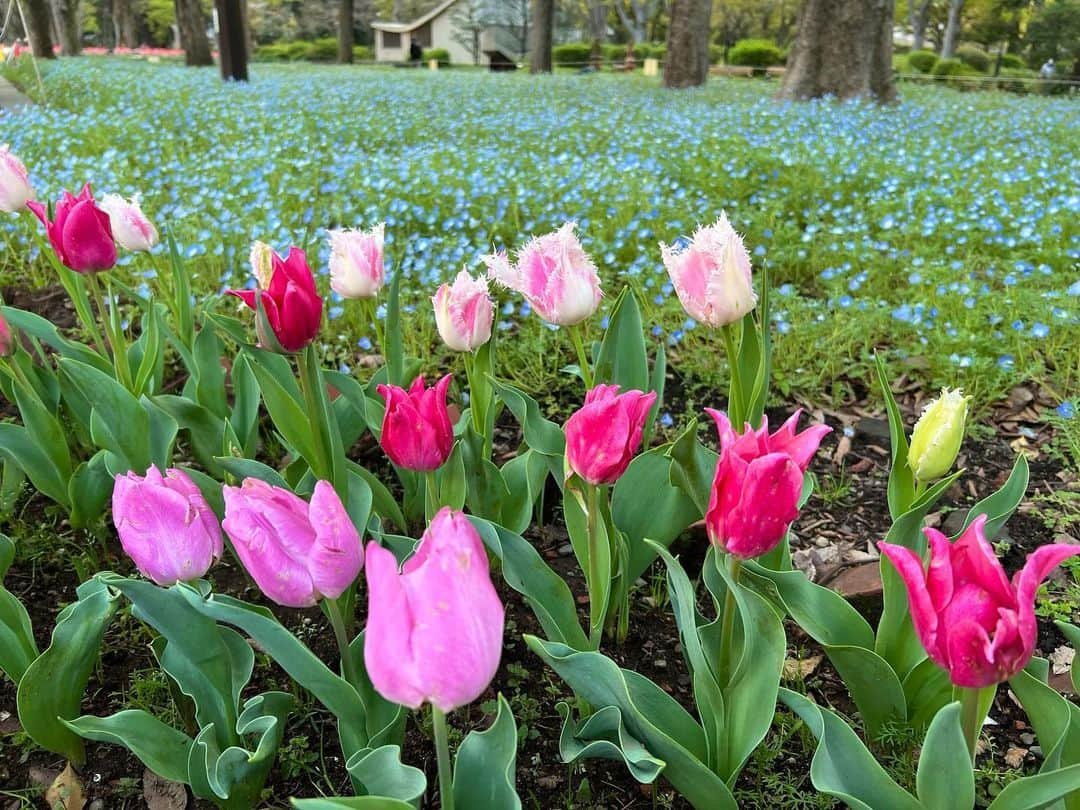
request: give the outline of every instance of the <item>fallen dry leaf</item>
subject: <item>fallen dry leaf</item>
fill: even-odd
[[[1011,768],[1016,769],[1021,767],[1028,753],[1028,749],[1011,746],[1006,752],[1004,756],[1005,763]]]
[[[783,678],[788,681],[793,681],[803,679],[810,676],[816,671],[822,660],[823,655],[815,655],[804,659],[785,659],[783,666]]]
[[[1063,674],[1069,672],[1072,667],[1074,658],[1076,653],[1074,649],[1063,645],[1056,648],[1048,657],[1052,665],[1053,674]]]
[[[64,770],[57,776],[45,794],[46,803],[51,810],[82,810],[86,803],[82,783],[69,762]]]

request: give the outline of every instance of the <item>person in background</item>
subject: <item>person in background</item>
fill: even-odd
[[[1040,77],[1043,79],[1051,79],[1054,77],[1056,70],[1054,60],[1051,58],[1044,63],[1040,69]]]
[[[421,63],[423,51],[421,46],[417,40],[413,38],[410,39],[409,54],[410,62],[418,64]]]

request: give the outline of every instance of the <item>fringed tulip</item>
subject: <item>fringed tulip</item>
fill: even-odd
[[[380,385],[376,388],[385,401],[385,409],[380,439],[384,451],[397,466],[414,471],[423,472],[435,470],[447,460],[453,447],[453,430],[446,403],[446,394],[452,375],[445,375],[433,388],[425,389],[423,377],[417,377],[408,391],[393,385]]]
[[[504,609],[490,578],[488,559],[480,536],[464,514],[444,507],[433,519],[417,549],[399,573],[395,555],[375,543],[369,543],[367,553],[368,618],[364,644],[364,662],[373,687],[386,699],[417,710],[425,701],[444,713],[474,701],[486,690],[498,668],[503,642]]]
[[[483,258],[492,279],[524,295],[532,307],[545,321],[562,326],[571,326],[582,322],[594,313],[600,304],[602,295],[596,266],[585,252],[574,233],[575,223],[568,222],[555,232],[534,238],[518,251],[516,264],[511,264],[507,255],[501,252]]]
[[[686,312],[696,320],[714,327],[719,327],[735,323],[754,308],[757,302],[752,283],[750,257],[742,240],[732,227],[723,213],[714,225],[699,228],[688,246],[681,250],[661,243],[662,257],[679,299]]]
[[[45,226],[48,238],[57,256],[66,267],[79,273],[96,272],[110,269],[116,264],[117,254],[109,215],[97,205],[88,183],[77,197],[66,191],[55,207],[54,218],[50,222],[48,208],[43,204],[32,201],[25,203]]]
[[[795,432],[801,411],[797,411],[779,430],[769,435],[767,420],[760,429],[737,434],[724,413],[708,409],[718,428],[721,448],[706,518],[706,526],[710,540],[725,551],[742,558],[754,558],[769,552],[782,541],[790,525],[798,515],[798,503],[806,470],[822,439],[832,429],[825,425],[815,425],[800,433]]]
[[[351,299],[374,298],[384,283],[384,225],[380,223],[369,231],[353,230],[335,230],[330,232],[331,254],[329,262],[331,277],[330,288],[345,298]]]
[[[266,321],[278,345],[286,352],[298,352],[312,342],[318,333],[321,323],[323,302],[316,289],[314,279],[302,250],[292,247],[284,260],[271,251],[272,274],[268,285],[258,290],[227,290],[229,294],[239,297],[250,309],[257,310],[256,295],[261,302]],[[270,347],[274,346],[260,316],[257,320],[257,331],[262,345]]]
[[[364,559],[362,541],[332,485],[325,481],[317,481],[309,504],[288,490],[268,484],[256,478],[246,478],[240,487],[224,486],[225,518],[222,524],[244,566],[264,594],[277,604],[297,608],[315,605],[320,598],[336,599],[351,586],[362,568]]]
[[[258,289],[265,290],[269,288],[273,273],[274,265],[273,261],[275,253],[271,246],[261,241],[256,240],[252,244],[249,254],[249,261]]]
[[[953,390],[943,388],[940,396],[927,405],[913,430],[908,456],[908,463],[917,480],[924,482],[933,481],[946,475],[955,461],[963,440],[969,397],[965,397],[959,389]]]
[[[656,398],[656,393],[630,390],[620,394],[618,385],[598,385],[588,392],[583,406],[568,419],[565,426],[567,461],[571,469],[591,485],[612,484],[624,473],[641,444],[644,427],[649,412]]]
[[[30,183],[28,173],[22,162],[4,145],[0,144],[0,211],[11,213],[20,212],[34,197],[34,191]]]
[[[1080,545],[1056,544],[1042,546],[1029,555],[1024,566],[1010,582],[985,535],[986,515],[978,516],[954,543],[937,529],[923,529],[929,543],[929,567],[925,570],[921,558],[907,547],[881,542],[878,547],[896,568],[906,585],[913,626],[930,659],[948,672],[952,683],[959,687],[984,688],[1009,679],[1025,667],[1033,654],[1038,634],[1033,602],[1040,584],[1058,563],[1080,553]]]
[[[109,216],[113,235],[117,244],[129,251],[149,251],[158,241],[159,236],[155,227],[144,214],[136,198],[126,200],[116,194],[107,194],[102,198],[100,206]]]
[[[202,577],[223,552],[223,540],[217,518],[198,488],[187,474],[178,469],[167,469],[164,477],[156,466],[151,466],[143,477],[132,472],[116,476],[112,500],[113,520],[123,548],[142,575],[159,585],[165,586]]]
[[[462,270],[451,284],[442,284],[432,299],[437,327],[440,335],[450,349],[460,352],[472,352],[490,340],[494,313],[494,306],[489,296],[487,280],[483,276],[474,280],[466,270]]]

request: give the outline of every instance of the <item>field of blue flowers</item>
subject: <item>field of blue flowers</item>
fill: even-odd
[[[641,291],[656,339],[665,341],[690,386],[715,387],[723,374],[712,343],[683,313],[671,291],[658,249],[726,211],[751,248],[756,270],[768,266],[775,292],[777,388],[786,395],[827,404],[847,399],[869,379],[874,348],[886,350],[891,365],[929,385],[962,385],[982,405],[1002,397],[1017,380],[1035,379],[1063,401],[1080,385],[1080,195],[1074,159],[1080,146],[1080,105],[1066,99],[905,86],[897,106],[774,102],[769,81],[713,80],[704,91],[671,94],[644,77],[562,75],[536,80],[524,75],[259,65],[249,86],[223,85],[213,71],[106,59],[79,59],[50,65],[44,83],[49,102],[5,119],[3,138],[25,160],[42,200],[94,177],[97,191],[141,195],[146,214],[176,238],[195,275],[196,294],[247,282],[251,240],[308,246],[316,271],[327,274],[327,228],[386,225],[388,264],[408,279],[402,289],[409,305],[424,307],[436,286],[492,250],[573,219],[610,290],[627,280]],[[505,373],[533,390],[549,389],[559,378],[559,356],[537,352],[545,327],[507,296],[497,325],[516,337],[502,340]],[[31,242],[30,217],[0,220],[0,266],[4,282],[46,281],[51,275]],[[344,367],[357,362],[371,344],[341,306],[330,306],[332,349]],[[434,328],[411,333],[416,355],[437,357]]]

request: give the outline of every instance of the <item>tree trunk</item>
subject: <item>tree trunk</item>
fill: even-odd
[[[916,0],[910,0],[910,12],[909,16],[910,22],[912,28],[913,40],[912,50],[920,50],[924,48],[925,42],[925,33],[929,15],[929,8],[932,0],[922,0],[916,4]]]
[[[941,57],[943,59],[952,57],[956,48],[956,43],[959,35],[960,21],[960,15],[963,4],[963,0],[950,0],[947,22],[942,44]]]
[[[530,73],[534,74],[543,73],[550,73],[552,69],[552,47],[554,16],[554,0],[532,0],[533,8],[532,44],[531,51]]]
[[[219,56],[223,80],[247,81],[248,77],[245,26],[243,0],[216,0],[215,7],[217,12],[219,33]]]
[[[894,100],[895,94],[891,60],[894,0],[804,0],[779,97],[785,99],[805,99],[831,95],[840,99],[869,98],[884,102]]]
[[[185,52],[185,64],[189,66],[205,66],[214,64],[209,42],[206,35],[206,22],[201,7],[200,0],[174,0],[175,10],[181,45]]]
[[[342,64],[349,64],[353,62],[353,48],[355,43],[354,26],[354,0],[339,0],[338,17],[338,62]]]
[[[708,74],[709,62],[708,42],[712,7],[711,0],[672,0],[663,78],[665,87],[676,89],[704,85]]]
[[[74,56],[79,54],[81,50],[80,35],[79,0],[56,0],[56,13],[62,53],[67,56]]]
[[[47,0],[21,0],[26,15],[25,24],[28,29],[27,34],[32,52],[36,59],[54,58],[53,43],[51,32],[51,15]]]

